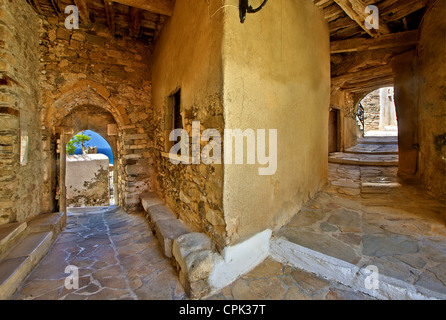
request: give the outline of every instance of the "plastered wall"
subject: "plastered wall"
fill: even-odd
[[[328,173],[328,113],[330,102],[330,78],[329,33],[328,26],[321,13],[311,1],[271,1],[258,13],[248,15],[245,24],[240,24],[237,10],[226,10],[223,45],[224,85],[224,106],[225,128],[234,129],[277,129],[277,171],[272,175],[261,176],[258,172],[259,165],[225,165],[224,172],[223,204],[229,244],[233,244],[248,238],[263,230],[279,228],[298,212],[302,205],[317,193],[326,182]]]

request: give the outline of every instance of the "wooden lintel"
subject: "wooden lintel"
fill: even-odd
[[[163,15],[170,16],[172,15],[173,11],[174,4],[172,0],[112,0],[115,2],[126,5],[132,7],[142,9],[151,12]]]
[[[418,40],[418,30],[413,30],[415,31],[410,31],[386,35],[378,38],[369,39],[361,38],[357,38],[331,42],[331,54],[339,53],[352,52],[365,51],[381,49],[400,47],[409,46],[413,46],[417,44]]]

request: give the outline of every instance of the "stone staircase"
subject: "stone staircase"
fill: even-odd
[[[52,213],[50,214],[43,214],[26,222],[18,223],[12,223],[0,226],[0,300],[10,299],[22,282],[31,272],[34,268],[47,253],[54,242],[66,224],[66,213]]]
[[[332,163],[348,165],[367,166],[398,166],[398,137],[366,137],[364,138],[358,139],[358,144],[348,149],[344,152],[332,153],[329,156],[329,162]]]

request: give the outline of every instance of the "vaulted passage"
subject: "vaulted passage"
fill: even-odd
[[[445,299],[446,182],[445,81],[446,59],[446,3],[441,0],[316,0],[312,1],[168,0],[0,0],[0,299],[358,299]],[[382,275],[384,285],[379,289],[363,285],[369,267]],[[98,141],[82,148],[82,133],[100,135],[110,151],[106,158]],[[73,151],[73,137],[81,143]]]

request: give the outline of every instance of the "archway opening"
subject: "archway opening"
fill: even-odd
[[[359,129],[364,137],[398,137],[398,126],[397,117],[394,94],[394,87],[385,87],[380,89],[373,91],[364,97],[358,105],[357,117],[357,122]]]
[[[113,168],[112,173],[109,172],[110,166],[110,151],[92,157],[106,157],[107,164],[103,163],[102,178],[106,177],[108,189],[104,187],[97,198],[100,199],[106,196],[104,190],[108,190],[108,197],[110,197],[110,188],[113,187],[112,196],[113,203],[104,202],[104,206],[114,205],[118,206],[121,205],[120,195],[121,191],[119,181],[122,170],[120,164],[120,154],[118,150],[118,135],[119,129],[115,119],[111,113],[103,108],[91,105],[82,105],[74,108],[60,120],[56,123],[55,130],[58,137],[58,150],[59,155],[57,160],[58,166],[57,188],[58,190],[57,198],[59,199],[59,210],[66,213],[67,207],[74,204],[67,204],[67,192],[69,187],[67,183],[67,152],[66,148],[68,143],[76,134],[84,132],[94,132],[104,139],[106,143],[101,139],[101,143],[87,144],[83,146],[111,148],[113,159]],[[92,204],[98,206],[100,201]],[[110,182],[112,176],[113,183]],[[77,154],[78,158],[82,155]],[[78,148],[77,153],[80,153]]]
[[[68,207],[83,207],[106,206],[115,205],[114,168],[114,157],[112,148],[106,140],[99,134],[91,130],[87,130],[76,133],[66,145],[66,195]]]

